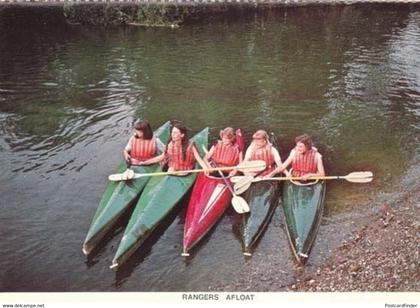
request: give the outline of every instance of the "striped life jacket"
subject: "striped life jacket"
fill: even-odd
[[[230,144],[228,145],[224,145],[220,140],[215,146],[213,155],[212,156],[212,160],[215,162],[217,167],[230,166],[234,166],[238,164],[239,162],[239,148],[236,144],[234,145]]]
[[[172,141],[167,145],[167,149],[166,153],[168,161],[168,166],[173,169],[177,171],[190,170],[194,168],[195,159],[192,148],[193,144],[191,142],[188,146],[185,154],[184,161],[182,158],[182,145],[176,145]]]
[[[300,154],[296,151],[295,155],[292,161],[292,175],[297,177],[310,173],[316,173],[317,171],[317,164],[316,157],[317,151],[312,148],[308,152],[307,150],[304,154]]]
[[[269,144],[264,147],[260,148],[255,148],[252,153],[250,159],[253,160],[262,160],[266,162],[266,169],[262,172],[258,174],[262,176],[263,176],[268,174],[274,170],[275,168],[275,161],[274,157],[272,153],[272,145]]]
[[[153,136],[153,138],[149,140],[144,139],[132,138],[131,145],[131,149],[130,154],[133,159],[139,161],[144,161],[149,159],[155,156],[157,152],[156,140]]]

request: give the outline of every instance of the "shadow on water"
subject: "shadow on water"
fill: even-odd
[[[258,251],[258,248],[266,232],[269,225],[273,219],[273,217],[276,211],[281,210],[281,199],[280,199],[278,204],[272,208],[271,212],[268,215],[267,221],[265,222],[264,223],[260,232],[255,241],[252,245],[250,253],[253,254],[253,253]],[[244,244],[242,239],[243,233],[242,235],[243,229],[243,218],[240,222],[239,230],[239,234],[242,247],[242,250],[245,251],[245,250]],[[249,258],[245,256],[245,260],[252,259],[252,254]]]
[[[112,239],[124,232],[124,231],[133,212],[138,198],[131,203],[126,210],[118,219],[113,227],[107,232],[103,238],[99,243],[86,258],[86,262],[85,263],[88,268],[90,268],[94,265],[100,261],[96,259],[102,256],[103,253],[105,253],[105,247],[110,243]]]
[[[232,213],[234,214],[231,217],[232,227],[232,231],[234,235],[234,236],[241,244],[242,246],[242,233],[241,229],[242,225],[242,216],[236,213]]]
[[[249,203],[250,212],[242,215],[240,215],[239,223],[234,227],[239,229],[239,233],[241,240],[242,249],[244,252],[248,252],[252,254],[256,251],[259,243],[266,232],[268,226],[272,219],[275,212],[278,208],[281,201],[281,186],[279,182],[267,181],[261,181],[263,182],[252,183],[243,196],[245,200]]]
[[[115,275],[114,287],[120,288],[129,278],[133,273],[151,254],[153,247],[159,240],[167,230],[171,224],[175,221],[176,217],[181,217],[183,223],[186,209],[191,192],[191,188],[188,192],[177,204],[170,212],[158,225],[152,232],[150,235],[133,254],[117,271]]]

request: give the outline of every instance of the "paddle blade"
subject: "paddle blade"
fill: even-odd
[[[234,176],[229,178],[230,182],[234,184],[241,180],[243,177],[244,176]]]
[[[265,170],[266,166],[266,162],[261,160],[254,160],[250,161],[245,161],[237,165],[235,168],[236,169],[240,171],[253,172],[259,172]]]
[[[251,180],[252,182],[253,176],[247,175],[249,176],[234,176],[230,178],[229,178],[231,183],[235,184],[242,181],[246,181],[243,179],[247,178],[250,182]]]
[[[128,168],[125,172],[117,174],[113,174],[109,175],[108,179],[111,181],[121,181],[130,180],[134,178],[135,176],[135,174],[133,170],[129,169]]]
[[[373,177],[373,173],[369,171],[364,171],[360,172],[353,172],[347,175],[346,178],[366,178]]]
[[[231,201],[233,207],[236,212],[240,214],[246,213],[250,211],[249,205],[247,203],[243,198],[238,196],[234,196]]]
[[[234,184],[238,183],[239,182],[245,178],[253,178],[253,176],[249,175],[246,176],[242,175],[238,175],[240,176],[233,176],[229,178],[230,182]]]
[[[373,179],[373,173],[369,171],[364,171],[360,172],[353,172],[344,177],[347,181],[355,183],[367,183],[372,181]]]
[[[235,194],[237,194],[239,195],[245,192],[251,186],[253,179],[253,177],[244,177],[243,179],[235,184],[234,187]]]
[[[109,181],[120,181],[124,180],[123,175],[122,173],[118,174],[112,174],[108,176]]]
[[[368,183],[372,181],[374,179],[371,177],[368,177],[364,178],[344,178],[348,181],[354,183]]]

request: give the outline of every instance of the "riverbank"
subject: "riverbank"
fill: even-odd
[[[400,5],[409,6],[418,4],[418,0],[199,0],[147,0],[118,2],[98,1],[89,2],[51,1],[38,1],[34,2],[24,1],[12,1],[0,2],[0,25],[6,25],[18,18],[30,18],[44,24],[55,24],[64,23],[72,26],[85,25],[107,26],[116,25],[156,27],[169,27],[174,28],[205,18],[215,16],[240,16],[251,13],[263,13],[297,7],[318,6],[345,7],[367,4],[375,4],[379,8],[383,5]]]
[[[302,274],[295,285],[290,286],[292,290],[301,291],[337,291],[341,292],[356,291],[420,291],[420,277],[419,236],[420,226],[418,219],[420,212],[420,186],[415,191],[406,193],[403,198],[392,204],[382,204],[375,214],[371,216],[362,228],[343,241],[331,257],[326,260],[324,264],[319,267],[310,269]]]
[[[366,291],[420,291],[420,269],[419,242],[420,226],[418,219],[420,212],[420,185],[414,185],[402,190],[394,199],[376,204],[366,205],[365,214],[349,213],[336,220],[334,224],[324,225],[324,231],[318,235],[317,241],[330,241],[330,249],[325,260],[320,260],[319,256],[311,255],[308,264],[304,266],[299,266],[291,261],[290,265],[294,267],[295,275],[294,282],[282,271],[276,266],[281,258],[287,257],[287,252],[283,256],[275,255],[267,256],[264,261],[244,269],[240,276],[232,282],[226,285],[222,285],[209,289],[220,291],[297,291],[301,292],[310,291],[335,292]],[[357,211],[361,212],[364,207],[360,207]],[[316,259],[312,264],[311,259]]]

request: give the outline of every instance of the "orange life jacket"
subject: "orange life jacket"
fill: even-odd
[[[133,137],[131,143],[131,149],[130,154],[132,158],[138,161],[144,161],[156,156],[157,151],[156,140],[153,136],[153,138],[149,140],[144,139],[140,139]]]
[[[297,177],[310,173],[316,173],[317,171],[317,166],[316,157],[317,151],[312,148],[304,153],[305,154],[299,154],[297,151],[292,161],[292,175]]]
[[[187,147],[184,159],[182,159],[182,145],[176,145],[172,140],[167,147],[166,153],[168,160],[168,166],[173,169],[179,171],[186,170],[190,170],[194,168],[195,159],[192,148],[193,144],[191,142]]]
[[[274,156],[272,153],[272,147],[269,143],[267,145],[261,148],[254,148],[254,149],[251,155],[251,160],[262,160],[266,162],[266,169],[258,175],[266,175],[273,171],[275,168],[275,161]]]
[[[239,147],[235,144],[236,145],[228,144],[230,145],[225,145],[220,141],[215,145],[214,150],[214,152],[212,156],[212,160],[215,162],[218,167],[229,166],[234,166],[238,164],[239,162]]]

